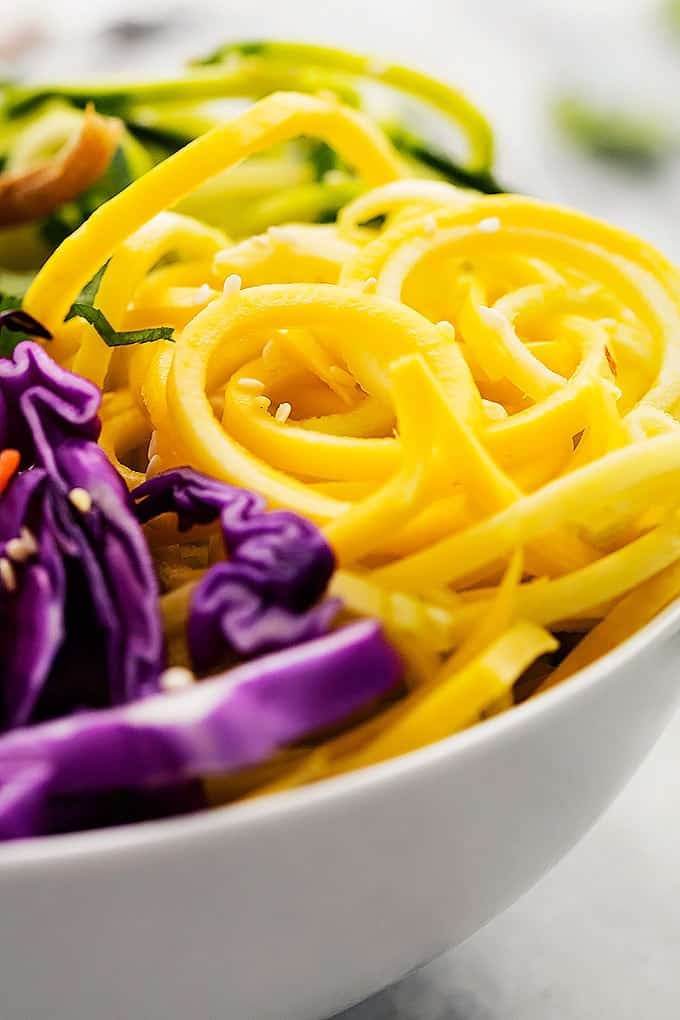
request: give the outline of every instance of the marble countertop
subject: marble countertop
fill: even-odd
[[[548,111],[550,95],[584,88],[607,102],[624,102],[661,113],[673,124],[679,119],[680,45],[664,27],[661,0],[430,0],[425,4],[411,0],[326,0],[322,5],[308,0],[195,0],[185,6],[170,0],[145,0],[141,14],[138,2],[101,0],[60,0],[57,16],[49,0],[25,0],[4,13],[0,30],[0,61],[16,50],[25,73],[46,78],[56,75],[136,69],[149,73],[175,67],[183,57],[209,50],[225,38],[275,36],[306,38],[351,45],[419,64],[462,85],[484,106],[498,131],[501,177],[526,191],[579,206],[650,238],[668,253],[680,259],[680,217],[667,213],[680,207],[680,165],[674,163],[651,178],[599,166],[570,151],[552,130]],[[342,1020],[677,1020],[680,947],[680,824],[676,783],[680,770],[680,719],[678,715],[630,785],[582,843],[531,892],[467,943],[401,983],[342,1015]]]

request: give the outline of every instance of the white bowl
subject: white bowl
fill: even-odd
[[[1,1016],[11,1020],[318,1020],[372,993],[470,935],[536,881],[584,833],[626,781],[671,715],[679,690],[675,657],[680,645],[680,604],[676,604],[618,649],[559,688],[464,733],[391,762],[307,788],[192,817],[87,834],[11,844],[0,849],[0,958]]]

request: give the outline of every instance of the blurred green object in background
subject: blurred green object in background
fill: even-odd
[[[648,172],[657,170],[673,156],[678,148],[678,135],[673,126],[656,117],[636,111],[601,107],[579,96],[568,95],[562,97],[554,104],[553,111],[556,124],[564,136],[576,147],[593,157],[619,164],[633,170]],[[680,2],[676,1],[680,30]]]
[[[680,35],[680,0],[664,0],[663,9],[663,13],[667,23],[672,30]]]

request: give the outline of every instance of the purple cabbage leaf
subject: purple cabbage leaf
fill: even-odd
[[[398,660],[376,623],[368,620],[328,634],[340,603],[323,597],[335,565],[331,549],[315,525],[288,511],[267,511],[263,498],[181,467],[149,479],[131,495],[98,444],[100,393],[94,385],[58,366],[38,344],[21,341],[10,359],[0,359],[0,450],[18,450],[19,468],[0,494],[0,728],[11,731],[0,738],[0,838],[63,831],[175,813],[201,806],[199,777],[240,769],[265,760],[280,748],[343,721],[393,687],[401,673]],[[253,660],[179,693],[161,693],[165,660],[156,577],[142,525],[163,513],[176,513],[180,530],[219,522],[227,559],[211,567],[196,586],[190,604],[187,634],[192,662],[199,673],[221,671],[226,662]]]
[[[320,600],[334,571],[334,556],[318,527],[296,514],[282,510],[266,511],[262,497],[209,478],[187,467],[161,473],[133,491],[139,519],[144,522],[162,513],[176,512],[181,531],[219,519],[228,559],[212,566],[199,582],[191,600],[188,627],[188,642],[194,668],[203,673],[220,666],[229,652],[242,659],[294,645],[327,632],[340,606],[337,599]]]
[[[262,762],[283,747],[345,720],[392,689],[400,678],[400,662],[375,621],[364,620],[290,649],[271,654],[175,693],[155,695],[123,707],[79,713],[63,719],[15,731],[0,738],[0,839],[9,839],[63,830],[65,814],[73,828],[69,805],[76,807],[79,827],[93,822],[104,796],[122,789],[152,796],[204,776],[233,771]]]
[[[121,704],[157,690],[164,654],[157,600],[157,588],[150,552],[122,480],[98,445],[100,393],[93,384],[59,367],[36,343],[21,342],[10,359],[0,359],[0,449],[17,449],[21,458],[19,470],[0,498],[0,648],[2,652],[2,727],[11,728],[88,707]]]

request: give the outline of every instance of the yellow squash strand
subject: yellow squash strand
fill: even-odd
[[[344,601],[343,620],[367,615],[379,619],[405,664],[404,686],[394,702],[347,732],[280,760],[243,786],[266,792],[376,762],[437,740],[511,706],[529,665],[551,686],[613,648],[667,604],[680,590],[680,421],[680,284],[677,269],[648,244],[592,218],[520,195],[482,195],[433,180],[416,180],[377,129],[352,109],[311,95],[275,94],[179,151],[95,213],[49,260],[26,295],[26,309],[55,330],[54,355],[104,387],[102,444],[131,487],[161,469],[184,464],[262,494],[270,504],[299,512],[321,524],[339,562],[329,590]],[[334,146],[372,188],[347,203],[335,223],[285,223],[233,241],[201,222],[168,210],[200,184],[268,147],[300,135],[316,136]],[[161,582],[171,661],[180,661],[191,591],[216,552],[211,534],[181,535],[166,520],[148,530]],[[62,321],[84,283],[110,258],[95,302],[118,329],[172,325],[174,339],[111,354],[88,324]],[[552,669],[558,627],[589,632],[556,669]],[[301,197],[267,196],[282,217]],[[258,220],[240,178],[244,223]],[[277,59],[292,61],[295,50],[283,50]]]

